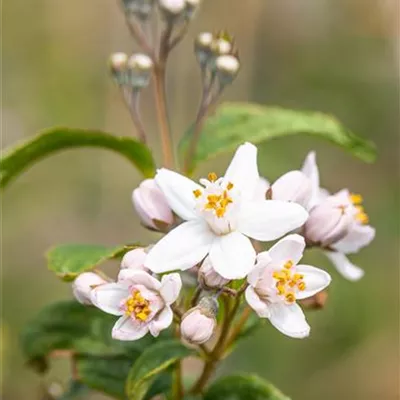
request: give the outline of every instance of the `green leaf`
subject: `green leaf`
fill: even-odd
[[[282,394],[279,390],[269,383],[256,376],[250,375],[233,375],[218,379],[217,381],[213,383],[204,395],[204,400],[290,400],[289,398]]]
[[[373,162],[376,157],[376,151],[373,143],[357,136],[349,131],[335,117],[322,113],[290,110],[277,107],[270,107],[248,103],[225,103],[218,108],[215,114],[205,122],[198,145],[190,166],[193,171],[198,164],[221,153],[234,150],[239,145],[246,141],[255,143],[295,134],[309,134],[326,139],[342,147],[366,162]],[[190,141],[193,135],[193,127],[191,127],[180,143],[180,154],[184,159]]]
[[[159,374],[163,372],[179,360],[192,354],[193,351],[185,347],[177,340],[171,340],[159,341],[152,346],[146,349],[136,361],[133,366],[126,382],[126,393],[129,399],[130,400],[140,400],[144,399],[149,388]]]
[[[11,180],[15,178],[24,170],[31,166],[36,162],[46,157],[62,150],[85,147],[101,148],[111,150],[123,156],[135,166],[146,177],[152,177],[155,172],[155,164],[150,149],[144,144],[134,139],[127,137],[119,137],[103,132],[78,129],[73,129],[62,127],[58,127],[43,131],[37,136],[5,152],[0,161],[0,187],[5,187]]]
[[[66,244],[65,244],[54,247],[47,252],[48,268],[55,273],[61,278],[68,281],[73,279],[78,275],[94,268],[98,265],[110,259],[121,257],[125,252],[134,247],[126,246],[119,246],[109,247],[101,245]]]

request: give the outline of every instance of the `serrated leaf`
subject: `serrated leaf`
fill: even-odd
[[[177,340],[167,340],[165,341],[160,341],[145,350],[133,365],[126,382],[126,394],[129,400],[140,400],[144,399],[149,388],[159,374],[161,374],[177,361],[191,355],[193,351],[185,347]]]
[[[204,400],[290,400],[287,396],[283,395],[278,389],[271,384],[256,376],[250,375],[233,375],[225,377],[219,379],[212,384],[206,392],[204,396]]]
[[[133,164],[146,177],[150,177],[154,175],[155,171],[155,164],[150,149],[144,144],[132,138],[126,137],[118,137],[105,132],[77,129],[73,129],[62,127],[58,127],[43,131],[37,136],[10,149],[1,157],[0,166],[0,187],[5,187],[9,182],[35,163],[44,158],[63,150],[86,147],[107,149],[115,152],[121,155]]]
[[[48,268],[55,273],[61,278],[65,280],[72,280],[78,275],[84,272],[92,269],[98,265],[110,259],[117,258],[123,255],[131,247],[121,246],[115,246],[111,247],[100,245],[70,244],[65,244],[54,247],[47,252]]]
[[[373,143],[357,136],[344,127],[337,119],[332,116],[318,112],[299,111],[248,103],[224,103],[217,109],[216,113],[205,122],[194,157],[190,161],[190,168],[192,172],[199,163],[224,152],[235,150],[237,146],[247,141],[257,143],[281,137],[297,134],[307,134],[326,139],[347,150],[357,157],[367,162],[373,162],[376,157],[376,151]],[[183,160],[193,133],[193,127],[191,127],[180,143],[180,155]]]

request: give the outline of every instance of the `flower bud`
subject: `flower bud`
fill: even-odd
[[[191,309],[183,316],[180,328],[182,338],[191,344],[200,344],[204,343],[210,339],[216,327],[216,317],[218,306],[216,299],[206,297],[202,299],[197,306]]]
[[[317,244],[322,247],[326,247],[331,245],[343,238],[347,233],[351,223],[351,215],[346,211],[347,206],[341,205],[331,197],[325,200],[325,201],[313,208],[310,212],[309,217],[304,226],[304,236],[307,242],[313,244]]]
[[[154,179],[147,179],[142,182],[137,189],[134,190],[132,196],[133,204],[143,225],[151,230],[164,231],[174,223],[174,215],[166,200],[165,196],[155,183]]]
[[[195,41],[195,53],[198,61],[201,67],[204,68],[212,55],[212,46],[214,38],[212,33],[208,32],[201,32],[197,37]]]
[[[109,283],[97,274],[92,272],[87,272],[79,275],[73,282],[72,287],[73,293],[75,297],[81,304],[90,305],[92,304],[91,299],[91,291],[96,287],[103,284]]]
[[[184,10],[186,6],[186,4],[185,0],[159,0],[159,6],[164,18],[170,21],[175,19],[180,16]]]
[[[111,73],[113,77],[118,84],[124,84],[126,83],[127,75],[127,66],[128,58],[127,54],[126,54],[122,52],[119,52],[112,54],[109,61]]]
[[[150,16],[153,9],[154,4],[154,0],[122,0],[124,7],[125,11],[132,14],[136,16],[141,20],[145,20]]]
[[[240,63],[237,57],[232,55],[222,55],[217,58],[215,62],[216,66],[216,70],[219,81],[224,86],[228,84],[231,84],[236,77],[239,71],[240,67]]]
[[[227,284],[229,280],[224,278],[215,271],[212,265],[209,257],[207,257],[202,264],[198,272],[198,279],[201,285],[205,288],[213,289],[216,288],[221,288]]]
[[[300,171],[295,170],[287,173],[282,176],[271,186],[271,190],[272,200],[280,200],[294,202],[299,204],[305,208],[307,208],[311,199],[312,193],[312,182],[305,174]]]
[[[141,270],[147,272],[148,272],[148,269],[144,267],[144,262],[147,255],[146,249],[144,248],[136,248],[132,250],[127,252],[122,258],[120,268],[123,269],[130,269]]]
[[[153,62],[150,57],[145,54],[138,53],[133,55],[128,59],[127,63],[128,75],[127,79],[129,84],[136,89],[140,89],[145,87],[149,84],[151,73],[153,66]]]

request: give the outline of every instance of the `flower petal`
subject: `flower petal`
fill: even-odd
[[[129,296],[129,284],[120,283],[110,283],[99,286],[92,290],[91,295],[91,299],[93,304],[105,312],[110,314],[119,316],[124,314],[124,311],[120,309],[121,302]]]
[[[326,251],[325,254],[330,260],[334,265],[339,273],[345,278],[351,281],[356,281],[360,279],[364,276],[364,271],[356,265],[352,264],[349,260],[343,253],[337,252],[330,252]]]
[[[270,183],[264,178],[260,177],[257,184],[254,195],[252,200],[255,201],[262,201],[266,200],[267,192],[270,187]]]
[[[161,287],[161,283],[156,279],[146,272],[138,270],[126,269],[122,269],[119,273],[118,278],[118,282],[130,283],[129,285],[135,284],[144,286],[148,289],[154,291],[158,291]]]
[[[253,199],[259,182],[259,176],[257,164],[257,148],[250,143],[245,143],[238,148],[224,176],[224,181],[233,183],[236,189],[238,189],[241,193],[242,197],[249,199]]]
[[[171,207],[176,214],[185,220],[191,220],[197,218],[195,197],[193,191],[201,189],[203,188],[193,181],[186,177],[168,169],[163,168],[158,170],[155,179],[156,183],[164,194],[170,207]]]
[[[262,241],[267,241],[274,240],[295,229],[303,225],[308,218],[308,214],[306,210],[298,204],[275,200],[267,200],[262,202],[247,202],[242,205],[240,212],[238,224],[238,231],[254,239]]]
[[[296,272],[304,275],[305,291],[299,291],[296,295],[296,299],[302,299],[310,297],[323,290],[329,285],[331,281],[331,277],[326,271],[316,268],[312,266],[304,265],[297,265]]]
[[[257,255],[256,260],[256,265],[250,272],[247,277],[247,280],[250,285],[254,287],[255,286],[262,275],[266,266],[268,265],[271,260],[268,254],[268,252],[262,252]]]
[[[161,331],[169,327],[171,324],[173,320],[173,313],[170,307],[168,306],[167,306],[150,322],[149,327],[150,333],[155,337],[157,337]]]
[[[309,336],[310,331],[310,327],[307,322],[304,314],[301,308],[296,303],[289,305],[282,303],[271,303],[269,307],[271,315],[270,318],[272,325],[285,335],[295,338],[304,338]]]
[[[295,265],[301,260],[305,247],[305,241],[303,237],[297,234],[292,234],[287,236],[282,239],[269,249],[268,253],[274,265],[280,265],[290,260]]]
[[[238,232],[232,232],[229,234],[217,237],[213,243],[210,252],[210,260],[216,272],[226,279],[239,279],[243,278],[253,269],[256,257],[256,253],[249,239]]]
[[[179,295],[182,286],[182,282],[179,273],[171,273],[173,274],[163,275],[161,282],[160,294],[163,298],[166,304],[171,304],[175,302]]]
[[[375,229],[368,225],[361,225],[357,223],[354,223],[345,237],[333,245],[332,247],[339,252],[347,254],[353,254],[358,252],[362,248],[366,246],[374,239],[375,235]]]
[[[264,318],[269,318],[270,316],[271,315],[267,304],[261,300],[255,291],[253,287],[248,287],[245,292],[245,297],[247,302],[252,309],[256,312],[259,317]]]
[[[210,230],[204,221],[194,220],[182,224],[170,232],[159,241],[150,251],[145,261],[145,266],[155,273],[159,273],[176,270],[185,270],[194,266],[202,260],[208,253],[215,236]]]
[[[131,341],[140,339],[146,335],[149,330],[148,324],[144,324],[133,320],[130,316],[124,316],[119,318],[113,328],[112,333],[112,338],[123,341]]]
[[[301,170],[311,181],[311,198],[308,204],[308,209],[310,209],[317,204],[318,204],[321,199],[320,196],[320,180],[318,167],[316,161],[316,155],[315,151],[310,151],[306,157]]]

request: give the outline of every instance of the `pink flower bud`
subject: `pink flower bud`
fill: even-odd
[[[180,328],[182,338],[191,344],[200,344],[204,343],[210,339],[216,327],[216,323],[217,301],[211,298],[203,298],[198,305],[187,312],[183,317]]]
[[[280,200],[294,202],[299,204],[306,208],[307,208],[312,196],[312,182],[304,173],[300,171],[295,170],[287,173],[282,176],[271,186],[272,194],[272,200]]]
[[[140,218],[143,225],[150,229],[159,231],[163,231],[174,223],[174,215],[167,202],[164,195],[158,187],[153,179],[147,179],[142,182],[138,188],[133,191],[132,198],[134,206]]]
[[[144,267],[144,262],[147,255],[146,249],[144,248],[136,248],[132,250],[127,252],[122,258],[120,268],[123,269],[130,269],[141,270],[147,272],[148,272],[148,269]]]
[[[200,284],[206,288],[211,288],[209,289],[217,288],[221,288],[227,284],[229,280],[224,278],[215,271],[212,265],[209,257],[207,257],[202,264],[198,272],[198,277]]]
[[[88,305],[92,305],[91,297],[91,293],[94,288],[102,284],[109,283],[97,274],[92,272],[86,272],[78,276],[73,283],[72,286],[73,293],[76,299],[82,304]]]
[[[326,247],[335,243],[344,237],[347,233],[351,223],[351,216],[347,210],[348,206],[341,204],[338,200],[331,196],[311,210],[309,217],[304,227],[304,234],[306,241],[314,244],[318,244],[323,247]]]

